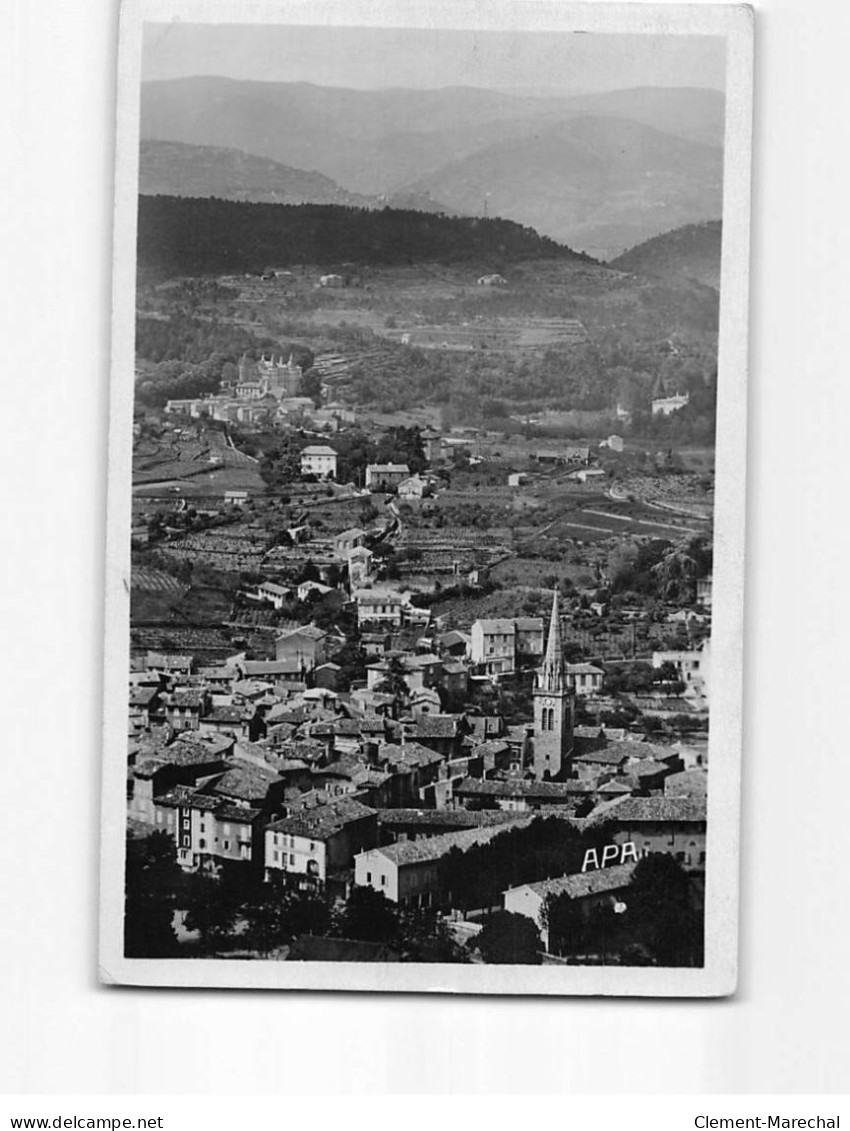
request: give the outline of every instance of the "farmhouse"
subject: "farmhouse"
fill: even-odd
[[[657,669],[669,663],[675,668],[680,680],[686,684],[685,694],[695,694],[708,698],[710,675],[710,644],[707,638],[699,650],[661,651],[654,652],[652,656],[652,666]]]
[[[366,532],[359,528],[350,528],[335,536],[334,541],[334,550],[337,557],[344,560],[349,558],[352,550],[363,546],[366,538]]]
[[[353,595],[357,607],[358,625],[364,625],[385,626],[395,628],[401,627],[403,619],[402,609],[403,605],[401,596],[397,594],[375,590],[358,590]]]
[[[429,492],[430,488],[428,481],[417,475],[415,475],[401,481],[398,486],[398,493],[400,498],[409,499],[421,499]]]
[[[272,605],[279,610],[291,594],[291,589],[273,582],[267,581],[260,584],[257,588],[257,598]]]
[[[337,471],[337,452],[328,445],[309,445],[301,451],[301,475],[312,475],[318,478],[335,478]]]
[[[574,688],[578,696],[589,696],[599,694],[601,690],[604,677],[604,671],[594,665],[587,663],[568,664],[566,666],[568,681]]]
[[[606,477],[606,472],[600,468],[581,468],[581,469],[570,473],[569,478],[573,479],[583,484],[590,482],[598,482]]]
[[[398,487],[402,482],[410,477],[410,470],[407,464],[385,463],[387,464],[370,464],[366,466],[365,481],[365,486],[370,489],[381,490]]]

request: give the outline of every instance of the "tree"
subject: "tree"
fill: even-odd
[[[239,917],[244,895],[233,882],[223,876],[219,878],[202,874],[195,874],[189,889],[187,910],[185,924],[187,930],[199,932],[202,947],[215,950],[232,937]]]
[[[407,671],[403,661],[398,657],[391,657],[387,664],[387,671],[383,678],[377,683],[375,690],[383,694],[390,694],[398,701],[406,700],[410,694],[410,688],[406,678]]]
[[[312,368],[304,375],[302,385],[302,395],[311,398],[316,408],[321,407],[322,399],[322,382],[318,371]]]
[[[526,916],[504,911],[497,911],[490,918],[476,940],[477,948],[487,964],[541,964],[541,953],[542,946],[540,933],[533,921]]]
[[[173,926],[174,896],[183,874],[177,862],[174,842],[166,832],[157,831],[142,839],[127,838],[125,882],[125,908],[124,935],[125,957],[156,958],[173,956],[177,951],[178,941]]]
[[[418,910],[399,914],[398,944],[403,960],[417,962],[448,963],[468,962],[468,955],[464,948],[456,942],[444,919],[434,911]]]
[[[341,914],[337,920],[335,933],[344,938],[373,942],[389,942],[395,939],[398,929],[398,921],[395,908],[383,894],[365,886],[356,886],[352,891]]]
[[[641,859],[635,868],[627,900],[629,917],[652,951],[661,966],[701,966],[703,959],[703,919],[691,878],[670,854],[652,854]]]
[[[289,891],[278,885],[264,884],[247,903],[244,912],[247,925],[247,938],[253,946],[262,953],[267,954],[286,945],[301,934],[324,935],[330,924],[330,912],[326,901],[318,894],[307,892]]]

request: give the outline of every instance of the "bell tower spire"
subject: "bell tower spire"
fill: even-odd
[[[539,780],[562,778],[568,774],[573,747],[574,697],[568,679],[564,660],[560,618],[559,591],[555,588],[547,644],[542,667],[538,670],[536,684],[533,694],[534,715],[533,768]]]
[[[563,656],[563,646],[560,623],[560,611],[559,592],[556,587],[553,596],[553,601],[546,652],[539,680],[539,686],[546,691],[558,693],[563,692],[567,686],[565,666]]]

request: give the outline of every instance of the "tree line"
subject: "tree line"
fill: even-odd
[[[270,259],[281,265],[312,263],[331,266],[354,262],[361,264],[406,264],[424,261],[447,263],[473,261],[487,264],[532,258],[588,258],[509,220],[449,216],[397,209],[367,210],[335,205],[289,205],[225,201],[215,198],[180,198],[164,196],[140,196],[138,212],[138,267],[167,276],[262,271]]]

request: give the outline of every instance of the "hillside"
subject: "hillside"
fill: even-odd
[[[720,221],[710,221],[705,223],[689,225],[663,234],[632,248],[611,262],[610,266],[625,272],[668,279],[679,277],[690,279],[719,290],[720,274],[722,226]]]
[[[719,216],[722,208],[722,152],[718,148],[686,140],[634,122],[611,118],[580,118],[548,128],[534,137],[501,141],[414,182],[410,190],[429,193],[460,212],[478,211],[486,198],[489,213],[534,226],[539,232],[605,258],[636,242],[669,230],[672,225]]]
[[[481,263],[483,269],[498,270],[500,264],[528,258],[580,260],[584,257],[515,223],[498,219],[486,220],[389,209],[373,211],[329,205],[279,205],[142,195],[139,199],[138,270],[160,276],[201,275],[228,272],[261,271],[270,260],[281,266],[310,263],[323,265],[328,270],[345,265],[404,264],[420,261]]]
[[[361,207],[374,206],[377,202],[342,189],[334,181],[320,173],[298,169],[235,149],[192,145],[179,142],[142,139],[140,146],[139,192],[144,195],[161,195],[191,197],[217,197],[221,199],[293,204],[312,203]]]
[[[569,133],[556,133],[578,119],[594,122],[602,147],[613,128],[607,122],[625,122],[664,134],[670,146],[688,143],[713,154],[711,178],[704,192],[710,195],[719,176],[725,109],[724,96],[713,90],[644,88],[568,97],[538,97],[462,87],[433,90],[349,90],[302,83],[249,82],[208,76],[141,84],[141,137],[238,150],[301,170],[316,170],[347,192],[394,201],[394,194],[430,197],[443,210],[482,216],[485,210],[519,220],[570,244],[599,242],[602,254],[612,254],[676,225],[718,216],[716,207],[704,212],[699,177],[703,167],[696,160],[696,184],[690,171],[680,181],[662,165],[657,184],[651,167],[646,178],[633,177],[625,200],[610,202],[608,213],[588,226],[582,220],[589,201],[594,207],[593,186],[563,189],[560,176],[537,154],[553,143],[561,149]],[[523,186],[505,188],[505,198],[528,196],[522,210],[494,207],[495,184],[474,179],[477,166],[486,173],[492,147],[502,147],[509,180],[528,145],[539,164],[538,176],[530,175]],[[453,185],[454,199],[448,199],[433,186],[466,160],[473,159],[468,187]],[[650,213],[669,198],[675,212],[658,223],[642,223],[646,208]],[[617,164],[617,148],[609,148],[608,164]]]

